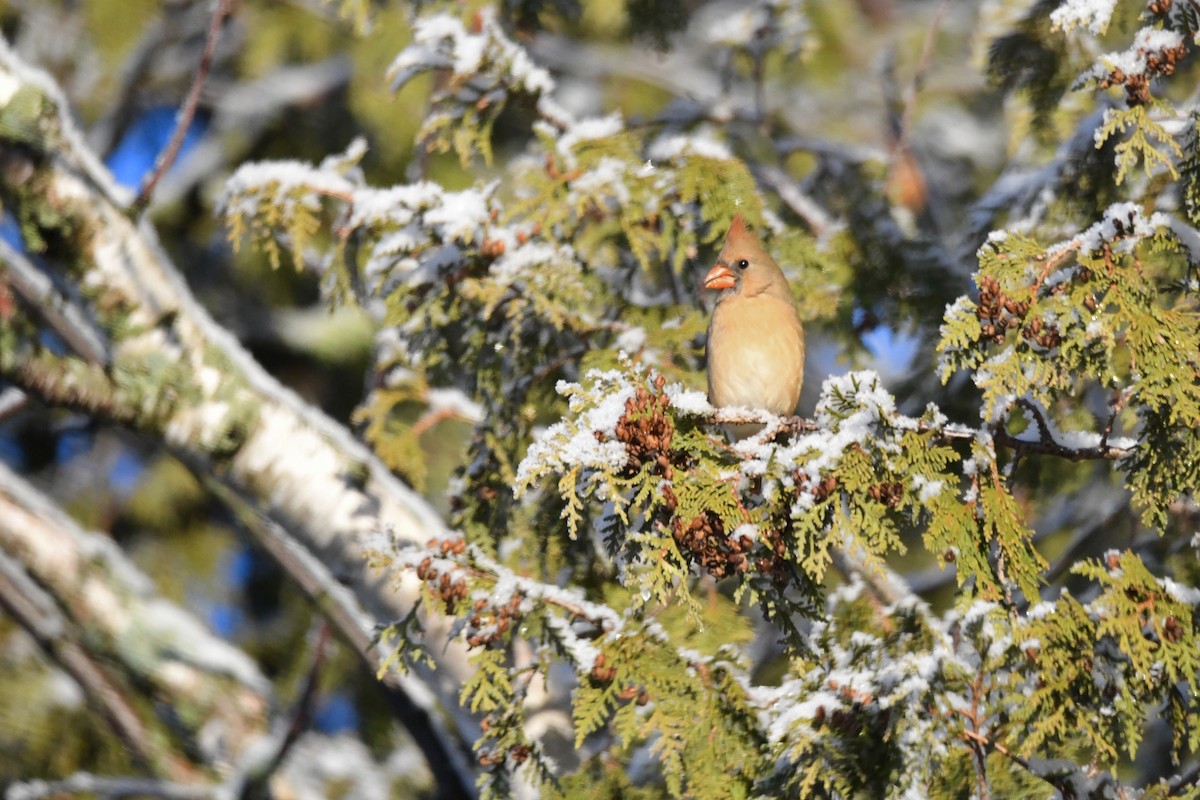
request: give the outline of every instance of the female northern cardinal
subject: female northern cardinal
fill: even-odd
[[[793,414],[801,391],[805,353],[804,334],[787,281],[779,267],[748,228],[739,212],[734,218],[715,266],[704,277],[704,287],[721,291],[708,328],[707,355],[709,400],[715,406],[741,406],[767,410],[778,415]]]

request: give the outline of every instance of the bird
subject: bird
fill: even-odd
[[[745,407],[765,410],[777,415],[794,414],[802,386],[805,355],[804,333],[788,283],[781,269],[747,225],[740,212],[733,219],[715,264],[703,278],[704,288],[720,292],[708,326],[706,361],[709,402],[716,407]],[[762,427],[755,426],[730,426],[734,438],[744,438]]]

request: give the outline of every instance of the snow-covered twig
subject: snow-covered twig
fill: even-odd
[[[1079,443],[1069,444],[1056,437],[1048,423],[1040,425],[1037,438],[1016,434],[1009,434],[1001,422],[988,431],[998,444],[1021,453],[1055,456],[1073,461],[1096,460],[1116,460],[1129,456],[1135,446],[1132,441],[1120,439],[1116,445],[1103,440],[1102,435],[1073,432],[1067,435]],[[776,431],[787,433],[812,433],[823,429],[819,423],[799,416],[776,417],[743,409],[715,409],[704,417],[715,425],[754,425],[773,424]],[[923,433],[931,433],[942,439],[954,441],[972,441],[980,435],[981,429],[953,423],[936,425],[917,421],[915,429]]]

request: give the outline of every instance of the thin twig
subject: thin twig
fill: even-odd
[[[145,180],[139,193],[131,207],[132,216],[137,217],[147,208],[157,184],[174,163],[193,120],[203,87],[210,71],[217,42],[226,17],[230,14],[232,0],[217,0],[217,4],[197,71],[184,104],[176,120],[176,126],[166,148],[157,160],[154,170]]]
[[[1092,447],[1072,448],[1062,444],[1045,435],[1035,441],[1012,435],[1002,428],[998,428],[993,432],[996,444],[1027,454],[1051,455],[1075,462],[1090,460],[1117,460],[1130,456],[1131,449],[1102,444]]]
[[[977,730],[965,730],[961,733],[963,739],[969,742],[973,750],[980,752],[984,749],[993,750],[1007,758],[1035,777],[1043,781],[1058,791],[1064,796],[1074,796],[1070,791],[1070,782],[1058,779],[1046,769],[1039,769],[1027,759],[1012,751],[1003,744],[992,739]]]
[[[805,221],[814,235],[820,238],[831,230],[835,223],[829,214],[812,198],[803,191],[795,180],[790,177],[785,171],[776,167],[767,167],[758,171],[757,176],[758,180],[773,189],[779,198],[798,216]]]
[[[332,628],[328,620],[320,617],[310,665],[299,696],[296,701],[286,730],[279,740],[276,751],[261,769],[256,770],[242,786],[238,796],[244,800],[262,796],[269,780],[280,768],[295,744],[312,722],[312,710],[322,669],[326,661]]]
[[[461,410],[450,408],[439,408],[437,409],[427,409],[414,423],[411,429],[411,434],[415,437],[419,437],[442,422],[450,420],[459,420],[477,424],[479,420],[465,414]]]
[[[987,773],[986,755],[983,744],[987,742],[986,736],[980,732],[981,723],[980,698],[983,693],[983,675],[982,667],[971,684],[971,711],[961,710],[960,713],[971,723],[971,728],[963,730],[962,735],[972,750],[980,796],[984,800],[988,800],[989,794],[989,783]]]
[[[942,20],[950,6],[950,0],[943,0],[926,31],[921,57],[908,89],[905,94],[904,105],[897,135],[892,150],[893,154],[901,152],[906,146],[911,120],[917,97],[932,58],[936,37],[941,25]]]
[[[1104,430],[1101,439],[1101,447],[1107,447],[1118,416],[1124,409],[1133,394],[1133,388],[1117,391],[1116,396],[1110,407],[1110,413]]]

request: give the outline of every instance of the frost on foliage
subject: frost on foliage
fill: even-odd
[[[562,132],[546,128],[544,122],[539,129],[552,134],[555,140],[555,152],[562,157],[566,166],[573,169],[579,166],[577,152],[582,144],[599,141],[619,134],[624,130],[624,122],[620,114],[615,113],[602,117],[584,119],[574,122]],[[607,171],[613,168],[602,160],[599,167],[600,171]],[[599,182],[594,176],[590,180]]]
[[[692,389],[688,389],[680,384],[670,384],[664,388],[670,400],[671,407],[682,414],[700,416],[711,414],[716,410],[709,401],[706,393]]]
[[[1179,249],[1165,213],[1147,214],[1138,203],[1111,205],[1096,222],[1077,235],[1049,246],[1014,233],[990,239],[979,251],[978,300],[963,296],[946,311],[939,347],[943,380],[962,368],[970,371],[985,400],[980,417],[988,425],[1012,425],[1016,408],[1024,429],[1008,430],[1020,442],[1044,443],[1066,449],[1120,447],[1120,467],[1129,474],[1128,485],[1148,522],[1165,525],[1167,505],[1200,488],[1195,447],[1200,443],[1200,389],[1181,365],[1193,364],[1200,340],[1193,311],[1161,291],[1160,266],[1149,259],[1160,251]],[[1092,430],[1055,418],[1065,398],[1080,395],[1090,387],[1104,388],[1111,410],[1092,421]]]
[[[726,797],[732,783],[759,796],[942,796],[973,763],[972,742],[984,741],[1025,758],[1068,758],[1080,748],[1093,755],[1090,771],[1114,769],[1120,757],[1136,751],[1142,724],[1120,709],[1169,706],[1172,758],[1194,750],[1198,710],[1182,698],[1195,690],[1200,662],[1196,613],[1200,592],[1152,576],[1134,554],[1112,552],[1076,571],[1098,585],[1095,599],[1083,605],[1066,593],[1020,613],[997,602],[978,601],[940,616],[912,595],[885,606],[858,577],[832,591],[778,685],[755,685],[747,668],[729,652],[715,656],[677,645],[659,622],[590,601],[580,591],[555,587],[511,571],[460,539],[431,542],[428,550],[401,550],[392,557],[423,580],[423,598],[456,618],[454,630],[467,642],[478,673],[463,689],[463,701],[486,718],[484,734],[475,746],[483,761],[496,767],[489,780],[520,770],[552,769],[526,719],[522,689],[530,669],[549,672],[551,663],[566,661],[577,683],[569,696],[577,746],[602,731],[620,738],[626,748],[645,741],[676,796]],[[1017,759],[989,761],[989,779],[999,796],[1026,796],[1044,789]],[[518,629],[536,655],[531,662],[516,662],[505,656]]]
[[[316,166],[293,160],[268,162],[245,162],[227,179],[219,212],[225,214],[247,214],[255,211],[256,198],[270,192],[281,206],[281,213],[290,216],[297,211],[295,203],[310,203],[323,196],[337,197],[350,195],[356,189],[356,182],[337,171],[328,169],[325,163]]]
[[[217,209],[229,226],[229,239],[236,244],[250,236],[263,247],[273,267],[279,268],[282,258],[281,237],[297,268],[304,265],[309,243],[322,227],[321,215],[326,202],[346,199],[362,187],[363,179],[358,163],[366,152],[366,140],[356,139],[345,153],[329,156],[316,166],[297,161],[251,162],[242,165],[227,180]]]
[[[865,435],[882,422],[891,423],[896,411],[894,397],[882,387],[882,382],[878,374],[872,371],[858,371],[839,376],[831,376],[822,381],[821,398],[816,406],[815,421],[822,427],[836,427],[856,435]],[[904,422],[904,425],[915,427],[915,423]]]
[[[595,284],[570,241],[544,236],[540,220],[503,222],[505,208],[497,197],[500,182],[453,191],[429,181],[382,188],[366,186],[356,165],[364,150],[359,142],[347,153],[314,166],[291,162],[245,166],[228,185],[223,209],[233,238],[252,237],[277,263],[285,247],[298,265],[314,264],[323,273],[322,287],[331,303],[355,302],[380,321],[376,368],[384,378],[354,418],[389,467],[418,483],[424,473],[415,426],[398,421],[394,412],[415,402],[429,404],[431,390],[454,389],[484,412],[476,417],[514,420],[503,438],[482,439],[494,450],[502,444],[508,451],[495,459],[508,466],[524,448],[531,421],[518,412],[531,388],[530,362],[547,363],[579,347],[580,337],[596,326]],[[480,465],[493,456],[481,452]],[[470,322],[470,335],[464,335],[464,322]],[[534,327],[545,333],[529,337]]]
[[[732,779],[745,789],[764,769],[755,708],[750,704],[747,668],[722,647],[720,658],[675,644],[663,623],[589,600],[580,589],[553,586],[509,569],[458,536],[431,541],[426,548],[400,548],[386,540],[370,555],[376,566],[414,574],[421,583],[421,603],[453,618],[451,633],[465,644],[475,671],[461,689],[462,703],[483,718],[482,734],[475,744],[479,762],[488,768],[483,788],[492,796],[511,796],[505,788],[515,774],[541,785],[560,773],[539,740],[541,727],[531,716],[528,691],[532,677],[566,683],[577,748],[596,732],[618,736],[626,747],[646,746],[676,794],[710,798],[725,797]],[[381,638],[396,648],[387,661],[401,669],[424,657],[415,611],[386,630]],[[666,731],[677,731],[667,747],[656,743]],[[530,657],[513,657],[514,652],[529,651]]]
[[[767,474],[773,463],[792,464],[796,472],[812,485],[820,484],[825,473],[837,467],[846,451],[857,446],[868,445],[885,450],[896,450],[897,444],[884,434],[890,429],[916,429],[918,421],[896,414],[894,398],[882,386],[881,378],[874,371],[858,371],[825,379],[814,417],[818,430],[807,432],[782,445],[763,442],[760,437],[752,437],[734,446],[744,460],[741,468],[747,474]],[[814,494],[801,493],[796,501],[801,508],[812,508]]]
[[[740,576],[739,593],[748,592],[770,619],[812,614],[835,547],[853,546],[870,562],[902,548],[900,528],[941,517],[947,547],[974,548],[969,529],[961,525],[966,508],[953,490],[962,479],[951,467],[958,456],[936,436],[945,419],[933,409],[919,420],[901,415],[875,372],[856,372],[826,380],[814,423],[797,433],[787,429],[789,423],[775,418],[757,435],[726,445],[716,428],[720,415],[701,393],[632,370],[587,374],[581,384],[560,387],[572,397],[568,415],[536,440],[519,469],[518,491],[555,479],[570,533],[590,520],[625,585],[648,600],[695,603],[682,589],[695,569],[720,577]],[[966,566],[991,572],[986,560]],[[798,590],[785,597],[784,586]],[[996,585],[989,577],[980,586]]]
[[[383,189],[365,188],[354,195],[346,225],[351,229],[378,231],[378,238],[368,247],[368,254],[361,268],[367,291],[375,296],[386,296],[400,284],[415,286],[432,282],[448,272],[462,267],[485,240],[515,244],[516,232],[490,225],[495,209],[491,199],[497,184],[454,192],[428,181]]]
[[[1119,71],[1124,79],[1134,76],[1145,76],[1148,72],[1152,78],[1160,72],[1163,52],[1177,50],[1184,45],[1184,36],[1173,30],[1146,27],[1139,30],[1135,35],[1132,44],[1126,50],[1107,53],[1099,57],[1094,65],[1080,77],[1084,80],[1089,79],[1099,81],[1109,76],[1115,71]]]
[[[693,155],[716,160],[727,160],[733,157],[726,144],[717,139],[710,130],[703,130],[698,133],[688,134],[673,134],[662,136],[651,142],[647,153],[652,162],[657,162],[675,160],[687,155]]]
[[[580,384],[560,381],[556,387],[558,393],[568,398],[571,418],[558,422],[537,436],[518,468],[516,492],[520,493],[548,474],[560,474],[578,470],[618,470],[627,462],[627,454],[624,444],[614,438],[617,424],[624,412],[626,402],[635,395],[636,387],[628,373],[619,369],[603,372],[590,372],[587,377],[589,391],[585,392]]]
[[[859,796],[874,780],[887,789],[878,796],[943,796],[948,774],[968,765],[971,741],[983,740],[1024,757],[1069,758],[1079,747],[1093,756],[1091,771],[1115,768],[1119,758],[1135,753],[1143,728],[1122,709],[1170,706],[1174,758],[1194,747],[1196,709],[1181,698],[1196,685],[1195,603],[1173,595],[1169,584],[1154,579],[1132,553],[1106,555],[1107,565],[1090,564],[1080,572],[1097,581],[1102,593],[1086,606],[1065,593],[1057,600],[1035,604],[1024,616],[985,600],[939,617],[917,600],[878,610],[855,581],[831,594],[822,619],[808,634],[812,658],[798,660],[778,687],[757,687],[753,692],[778,769],[769,785],[778,792]],[[997,796],[1029,796],[1046,788],[1031,775],[1023,786],[1017,761],[999,761],[988,768]]]
[[[1077,236],[1048,248],[1045,253],[1049,259],[1070,251],[1078,251],[1087,255],[1099,253],[1105,245],[1114,254],[1130,254],[1138,244],[1158,234],[1164,228],[1169,227],[1168,217],[1159,211],[1147,216],[1139,204],[1130,202],[1114,203],[1106,209],[1101,219]],[[1072,275],[1068,270],[1050,276],[1044,283],[1052,287],[1058,282],[1069,279]]]
[[[761,0],[746,7],[731,7],[727,4],[719,4],[707,15],[705,35],[708,41],[718,46],[748,53],[760,59],[767,51],[783,53],[787,58],[802,54],[813,45],[809,22],[801,0]]]
[[[1177,114],[1170,104],[1152,94],[1156,79],[1171,76],[1190,53],[1191,47],[1185,34],[1200,24],[1200,10],[1189,5],[1192,22],[1176,21],[1165,27],[1146,26],[1138,30],[1128,48],[1103,55],[1077,78],[1075,88],[1090,87],[1102,90],[1117,87],[1124,90],[1124,105],[1104,108],[1103,121],[1093,135],[1097,150],[1113,139],[1119,140],[1112,146],[1116,168],[1115,183],[1120,186],[1140,160],[1146,176],[1167,172],[1174,181],[1180,178],[1179,166],[1189,169],[1186,162],[1179,164],[1185,152],[1176,138],[1180,120],[1170,118]],[[1159,6],[1185,6],[1170,3]]]
[[[571,247],[532,237],[529,224],[504,225],[496,221],[502,209],[495,198],[499,183],[452,192],[429,181],[383,188],[363,186],[356,167],[348,168],[344,156],[332,170],[327,162],[318,167],[292,162],[256,164],[241,168],[228,183],[223,206],[234,236],[249,233],[270,248],[282,214],[299,232],[288,229],[291,248],[296,250],[319,229],[323,202],[333,199],[345,208],[337,222],[344,234],[370,234],[354,246],[355,268],[364,298],[387,299],[404,290],[434,286],[455,276],[465,276],[486,263],[486,276],[466,283],[487,314],[512,287],[520,287],[522,301],[509,304],[510,309],[532,308],[545,313],[555,327],[584,324],[581,316],[567,310],[583,304],[564,302],[565,297],[584,297],[579,261]],[[348,287],[346,250],[334,249],[326,256],[327,288]],[[361,150],[351,151],[356,162]]]
[[[1087,28],[1090,33],[1097,36],[1101,35],[1106,31],[1112,16],[1117,0],[1064,0],[1050,15],[1051,22],[1055,27],[1068,32],[1081,27]]]
[[[446,13],[420,17],[414,25],[414,40],[393,62],[388,72],[396,91],[421,72],[440,71],[449,75],[444,87],[438,88],[432,99],[432,109],[418,135],[418,140],[438,151],[454,150],[465,166],[476,152],[490,163],[491,156],[490,133],[495,120],[514,95],[537,98],[547,116],[559,117],[562,113],[549,97],[555,86],[549,72],[534,63],[525,49],[512,41],[503,31],[492,8],[486,8],[474,14],[469,28],[460,20]]]
[[[1084,365],[1091,367],[1084,375],[1100,370],[1102,383],[1111,383],[1116,371],[1101,364],[1111,358],[1115,341],[1103,337],[1092,323],[1112,307],[1102,301],[1106,285],[1099,276],[1107,270],[1104,259],[1131,255],[1140,244],[1161,235],[1169,220],[1161,213],[1146,215],[1135,202],[1110,205],[1100,220],[1075,236],[1047,247],[1014,232],[992,236],[980,250],[979,301],[964,296],[947,308],[941,331],[940,368],[944,380],[963,367],[975,369],[975,382],[986,393],[982,419],[994,420],[1013,399],[1028,396],[1049,407],[1054,393],[1071,385]],[[1127,299],[1122,292],[1111,299]]]
[[[935,797],[939,777],[960,754],[956,747],[962,718],[956,713],[966,688],[962,680],[968,674],[971,643],[950,635],[958,617],[936,618],[920,600],[909,600],[864,614],[875,603],[858,579],[830,594],[822,620],[814,623],[808,635],[809,651],[819,655],[799,660],[778,687],[757,687],[752,695],[762,711],[768,746],[776,762],[775,774],[763,782],[777,796],[846,796]]]
[[[752,177],[714,129],[674,131],[646,144],[617,114],[577,120],[554,102],[552,81],[532,64],[525,50],[505,36],[492,12],[483,12],[465,23],[441,13],[418,21],[415,42],[400,55],[391,69],[399,85],[421,70],[446,72],[446,86],[438,89],[419,139],[435,150],[455,149],[465,165],[475,152],[490,158],[491,124],[512,94],[536,97],[538,116],[530,130],[536,137],[527,155],[514,160],[512,194],[505,218],[535,220],[542,230],[572,244],[597,272],[626,267],[631,261],[648,273],[657,273],[666,262],[678,273],[699,244],[713,242],[739,209],[756,218],[763,205]],[[644,282],[632,282],[617,277],[613,289],[634,299]],[[768,3],[783,15],[793,3]]]
[[[763,205],[751,175],[714,130],[703,129],[665,134],[645,143],[617,114],[578,120],[541,120],[533,125],[539,147],[517,163],[516,200],[508,205],[510,213],[537,219],[563,236],[572,236],[595,270],[607,272],[636,266],[652,277],[667,267],[682,272],[698,245],[712,242],[726,229],[735,212],[742,210],[755,219]],[[638,296],[644,281],[632,281],[617,277],[612,288],[639,305],[648,301]]]
[[[421,72],[436,69],[449,69],[456,80],[465,80],[486,69],[490,70],[497,76],[503,76],[507,85],[534,94],[549,93],[555,85],[547,71],[533,63],[526,51],[510,40],[499,26],[493,9],[489,8],[477,14],[471,31],[457,18],[444,14],[422,17],[414,24],[413,43],[394,60],[388,71],[396,89]]]
[[[384,297],[400,284],[416,285],[430,282],[451,269],[461,268],[474,252],[487,245],[496,253],[516,245],[520,231],[492,223],[498,208],[492,199],[498,184],[452,192],[426,181],[380,189],[363,185],[356,164],[364,151],[357,145],[346,155],[327,160],[317,167],[296,162],[265,162],[243,166],[227,182],[221,208],[235,241],[247,233],[269,248],[274,244],[276,228],[283,225],[296,263],[304,263],[304,245],[320,229],[323,203],[336,201],[346,208],[339,224],[348,232],[371,231],[374,238],[361,246],[367,255],[360,266],[367,294]],[[335,250],[326,262],[325,269],[343,254]]]

